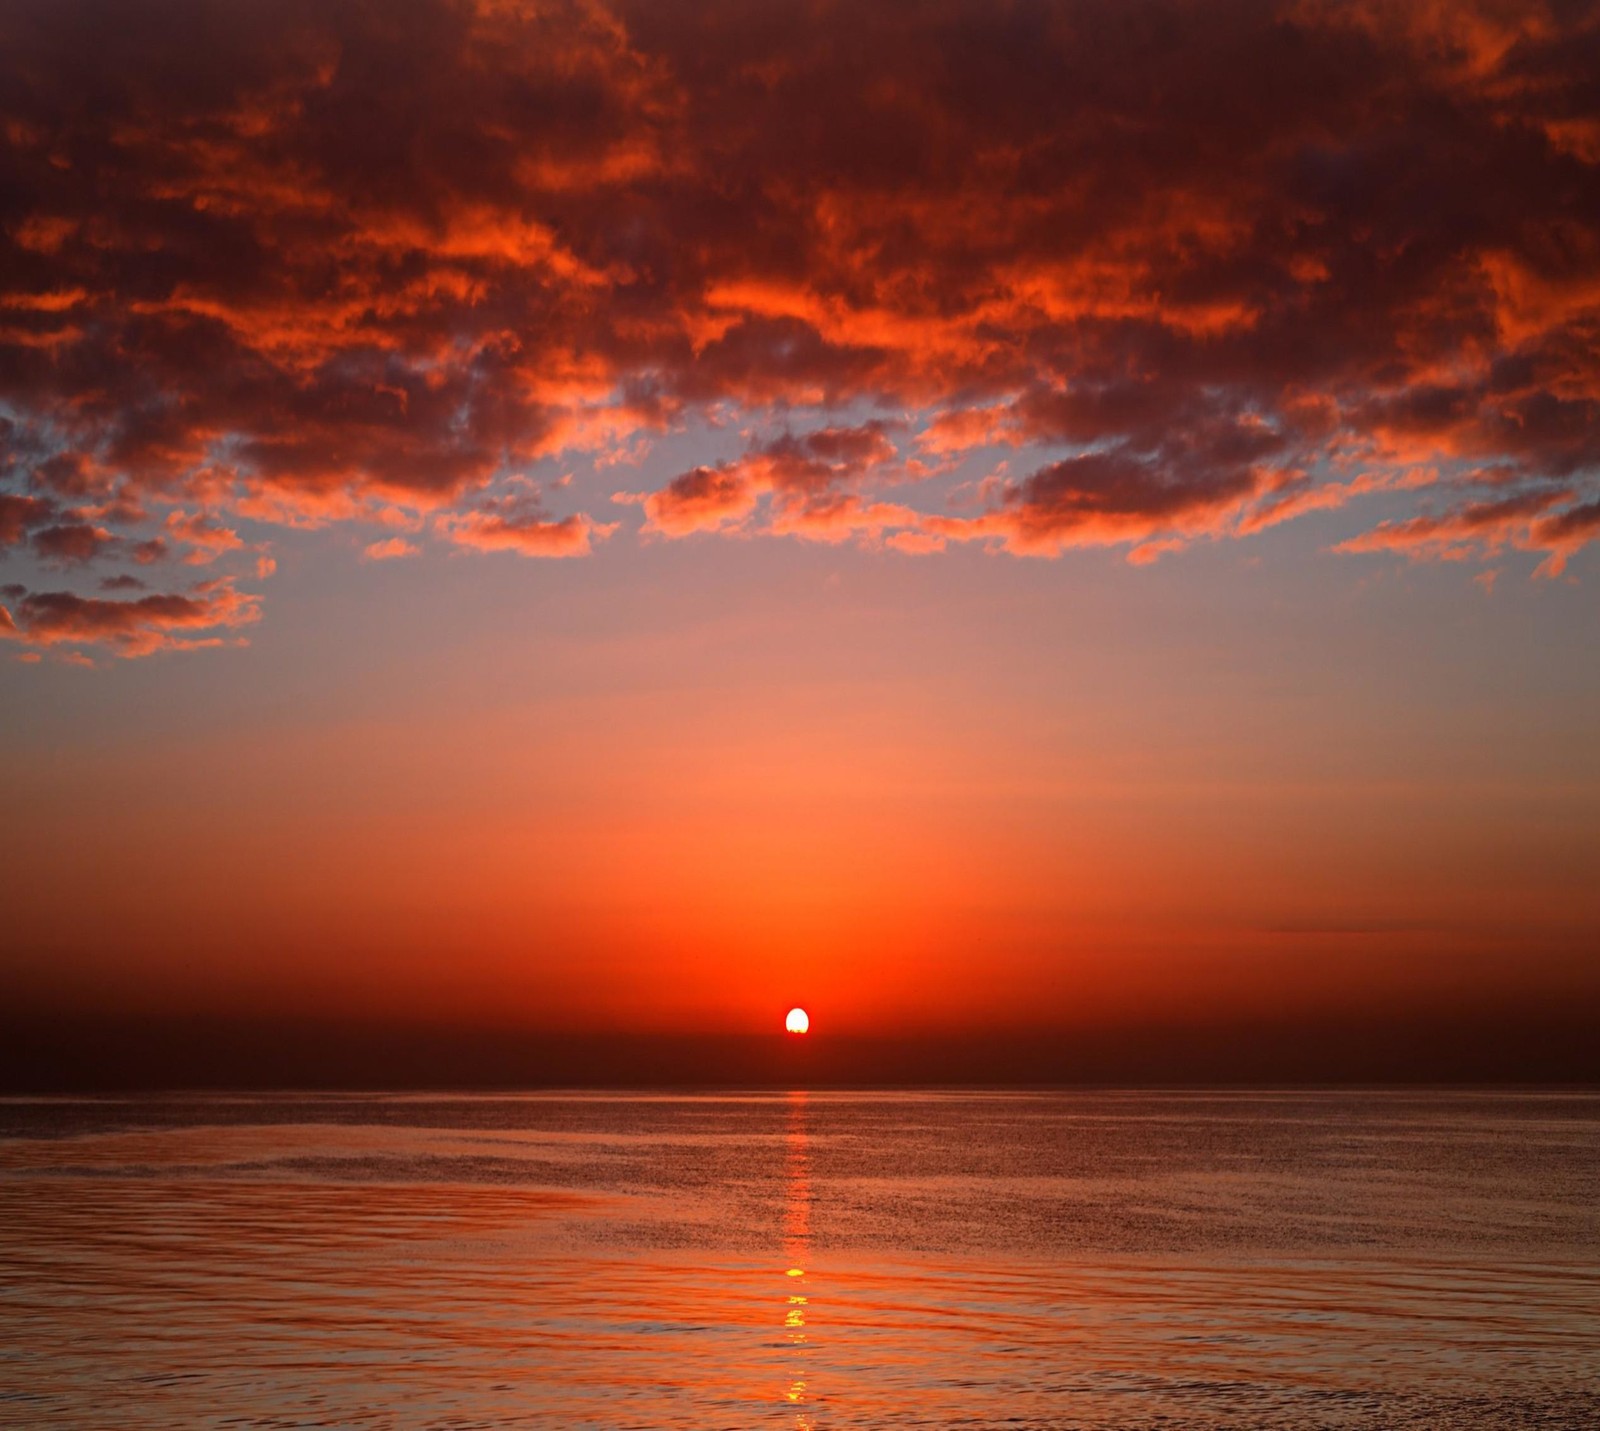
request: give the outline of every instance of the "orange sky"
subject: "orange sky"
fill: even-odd
[[[595,1031],[767,1029],[803,1002],[822,1032],[1066,1030],[1600,1005],[1600,668],[1592,541],[1600,531],[1600,136],[1590,99],[1600,40],[1594,16],[1549,6],[1237,4],[531,6],[427,0],[399,18],[384,5],[67,4],[0,15],[0,250],[0,898],[0,995],[14,1008],[88,1014],[319,1015]]]

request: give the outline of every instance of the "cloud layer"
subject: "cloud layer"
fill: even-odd
[[[221,0],[18,0],[0,19],[0,558],[29,576],[0,627],[23,642],[144,652],[236,636],[260,609],[236,584],[269,575],[274,525],[347,522],[368,558],[407,556],[421,539],[537,557],[582,556],[627,523],[648,538],[767,533],[927,552],[961,541],[1028,555],[1110,544],[1138,559],[1350,505],[1360,524],[1341,551],[1479,560],[1527,551],[1531,568],[1558,575],[1600,528],[1600,14],[1592,4],[1248,3],[619,4],[342,0],[241,7]],[[627,470],[657,437],[683,428],[745,435],[741,455],[707,460],[652,488]],[[588,478],[565,486],[544,476],[554,461]]]

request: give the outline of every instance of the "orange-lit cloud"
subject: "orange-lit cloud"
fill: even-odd
[[[615,524],[601,524],[582,514],[556,519],[547,516],[539,487],[522,479],[511,479],[511,490],[502,495],[482,499],[473,511],[444,514],[435,521],[436,529],[456,545],[485,552],[509,551],[532,557],[574,557],[589,554],[594,541],[605,539],[615,531]]]
[[[29,592],[12,584],[0,589],[9,604],[0,606],[0,638],[19,639],[32,645],[54,646],[66,643],[105,644],[121,656],[142,656],[158,651],[220,645],[230,639],[222,633],[253,623],[260,617],[257,599],[237,591],[229,579],[200,583],[187,593],[149,594],[124,600],[80,596],[66,591]]]
[[[1343,549],[1482,558],[1525,549],[1555,572],[1594,538],[1600,454],[1600,161],[1590,76],[1600,67],[1600,20],[1587,8],[1279,3],[1196,8],[1162,0],[1135,26],[1111,0],[1006,9],[969,0],[911,6],[559,4],[424,0],[400,23],[376,0],[342,0],[304,12],[202,0],[117,6],[115,46],[85,41],[112,20],[97,0],[64,0],[0,15],[0,174],[0,557],[80,574],[95,566],[259,565],[273,525],[354,522],[368,557],[400,552],[371,528],[399,509],[462,548],[581,557],[623,518],[654,536],[780,534],[931,554],[956,541],[1033,555],[1112,544],[1136,560],[1384,498]],[[602,465],[695,425],[747,434],[742,457],[706,456],[618,510],[581,484],[548,509],[512,511],[520,477],[551,457]],[[1002,445],[1017,469],[963,507],[944,475]]]
[[[420,548],[415,544],[399,537],[395,537],[372,542],[364,548],[363,554],[368,560],[382,561],[408,557],[418,554]]]
[[[766,529],[824,538],[841,528],[862,530],[917,524],[918,515],[905,509],[863,505],[854,491],[897,459],[898,453],[880,420],[857,426],[821,428],[799,436],[790,433],[754,447],[736,461],[713,468],[701,466],[679,475],[660,490],[645,494],[618,493],[618,501],[642,503],[647,515],[647,530],[673,535],[720,529],[742,522],[753,513],[761,497],[769,498]]]
[[[1440,516],[1424,515],[1397,522],[1388,522],[1342,544],[1341,550],[1355,552],[1397,551],[1426,560],[1467,560],[1510,547],[1545,554],[1537,573],[1549,576],[1561,575],[1571,554],[1600,533],[1600,500],[1571,505],[1572,492],[1558,489],[1532,492],[1500,499],[1468,503]]]
[[[575,515],[558,520],[520,519],[485,513],[471,513],[446,519],[443,529],[452,541],[459,545],[482,551],[512,551],[531,556],[565,557],[586,555],[591,549],[593,539],[606,537],[614,528],[597,524],[585,515]]]

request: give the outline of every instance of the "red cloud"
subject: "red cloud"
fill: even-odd
[[[333,0],[304,13],[207,0],[119,5],[114,45],[95,42],[108,17],[91,0],[0,12],[0,115],[6,207],[0,238],[0,549],[71,559],[238,560],[260,543],[242,523],[371,521],[396,503],[465,546],[575,556],[606,531],[593,516],[502,511],[508,476],[555,454],[607,462],[690,420],[760,431],[779,412],[790,433],[638,496],[653,531],[795,532],[925,549],[968,537],[1042,554],[1089,542],[1121,543],[1143,558],[1201,535],[1243,534],[1382,491],[1398,503],[1423,467],[1471,508],[1473,483],[1550,509],[1500,542],[1565,560],[1597,534],[1584,514],[1600,496],[1600,154],[1592,112],[1600,23],[1592,8],[1334,4],[1296,0],[1206,7],[1156,0],[1133,26],[1116,0],[1006,7],[968,0],[833,7],[698,0],[693,6],[420,0],[401,27],[378,0]],[[929,474],[896,454],[891,434],[945,464],[995,443],[1026,450],[975,514],[923,482],[913,509],[887,489]],[[1450,526],[1413,510],[1361,541],[1406,553],[1492,551],[1495,524]],[[860,421],[872,412],[904,415],[903,430]]]
[[[70,518],[35,530],[28,541],[32,550],[44,559],[64,562],[89,562],[115,545],[115,539],[109,531],[84,521]]]
[[[395,537],[372,542],[364,548],[363,555],[369,560],[390,560],[417,555],[421,548],[403,538]]]
[[[640,498],[652,528],[671,535],[682,535],[694,531],[713,530],[738,520],[754,509],[758,494],[749,476],[740,468],[713,468],[701,466],[676,476],[663,488]],[[629,499],[629,494],[618,494],[620,499]]]
[[[16,545],[23,541],[29,528],[40,528],[50,521],[56,510],[53,503],[44,499],[0,492],[0,549]]]
[[[122,656],[143,656],[158,651],[224,644],[220,631],[250,624],[260,618],[258,598],[237,591],[229,580],[202,583],[187,594],[153,594],[126,601],[86,598],[67,591],[24,592],[11,609],[0,607],[0,636],[16,638],[35,646],[107,644]]]
[[[1552,511],[1571,499],[1571,491],[1537,491],[1502,499],[1465,504],[1441,516],[1422,516],[1383,525],[1341,544],[1339,550],[1350,552],[1396,551],[1422,559],[1447,560],[1473,559],[1508,546],[1546,554],[1537,573],[1548,576],[1560,575],[1571,555],[1600,532],[1600,500]]]
[[[183,560],[189,565],[208,565],[226,553],[243,549],[244,543],[236,531],[198,513],[188,513],[175,510],[167,515],[164,526],[169,534],[188,545],[189,549]]]
[[[483,551],[511,551],[534,557],[570,557],[586,555],[592,550],[592,540],[606,538],[615,530],[614,526],[596,524],[588,516],[577,515],[555,520],[501,516],[484,511],[445,519],[442,530],[458,545]]]
[[[723,528],[753,515],[761,498],[770,497],[764,530],[822,536],[827,540],[846,529],[873,530],[918,519],[901,507],[886,518],[863,506],[850,490],[889,466],[899,455],[882,421],[850,427],[827,427],[800,435],[787,433],[750,449],[739,460],[716,468],[700,466],[674,478],[666,487],[649,494],[617,493],[617,500],[643,504],[650,529],[674,536]]]

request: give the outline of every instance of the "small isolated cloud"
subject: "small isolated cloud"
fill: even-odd
[[[616,501],[638,501],[645,509],[648,529],[671,536],[681,536],[701,531],[714,531],[737,522],[752,512],[756,504],[758,493],[748,475],[737,466],[716,467],[700,466],[674,477],[664,488],[645,494],[617,493]]]
[[[416,556],[420,551],[420,547],[400,537],[393,537],[369,543],[363,550],[364,559],[375,561],[384,561]]]
[[[752,446],[738,459],[715,466],[700,466],[674,477],[665,487],[649,493],[616,493],[613,500],[644,506],[647,531],[675,537],[742,526],[757,533],[797,535],[832,541],[851,534],[871,536],[887,528],[915,523],[919,518],[904,507],[864,502],[858,493],[866,484],[884,480],[898,462],[899,453],[883,421],[850,426],[827,426],[797,434],[790,431]]]
[[[1560,576],[1571,556],[1600,532],[1600,500],[1574,504],[1572,488],[1538,488],[1506,497],[1464,503],[1440,515],[1426,515],[1384,523],[1338,545],[1337,550],[1348,553],[1395,552],[1420,561],[1470,561],[1510,548],[1542,554],[1536,574],[1547,577]]]
[[[599,524],[584,513],[555,518],[545,510],[541,485],[524,477],[511,477],[465,512],[444,513],[434,520],[434,530],[459,547],[482,552],[507,551],[530,557],[569,558],[589,555],[595,542],[606,540],[617,530],[617,524]]]
[[[616,524],[602,525],[581,514],[555,520],[497,515],[491,512],[475,512],[443,519],[439,528],[455,545],[483,552],[508,551],[531,557],[563,558],[583,556],[590,553],[594,541],[604,540],[615,532]]]
[[[237,590],[230,578],[201,583],[185,593],[151,594],[123,600],[81,596],[68,591],[25,591],[0,609],[0,638],[16,639],[35,647],[80,646],[105,647],[121,657],[138,657],[169,650],[187,650],[239,641],[224,634],[258,621],[260,614],[258,597]]]

